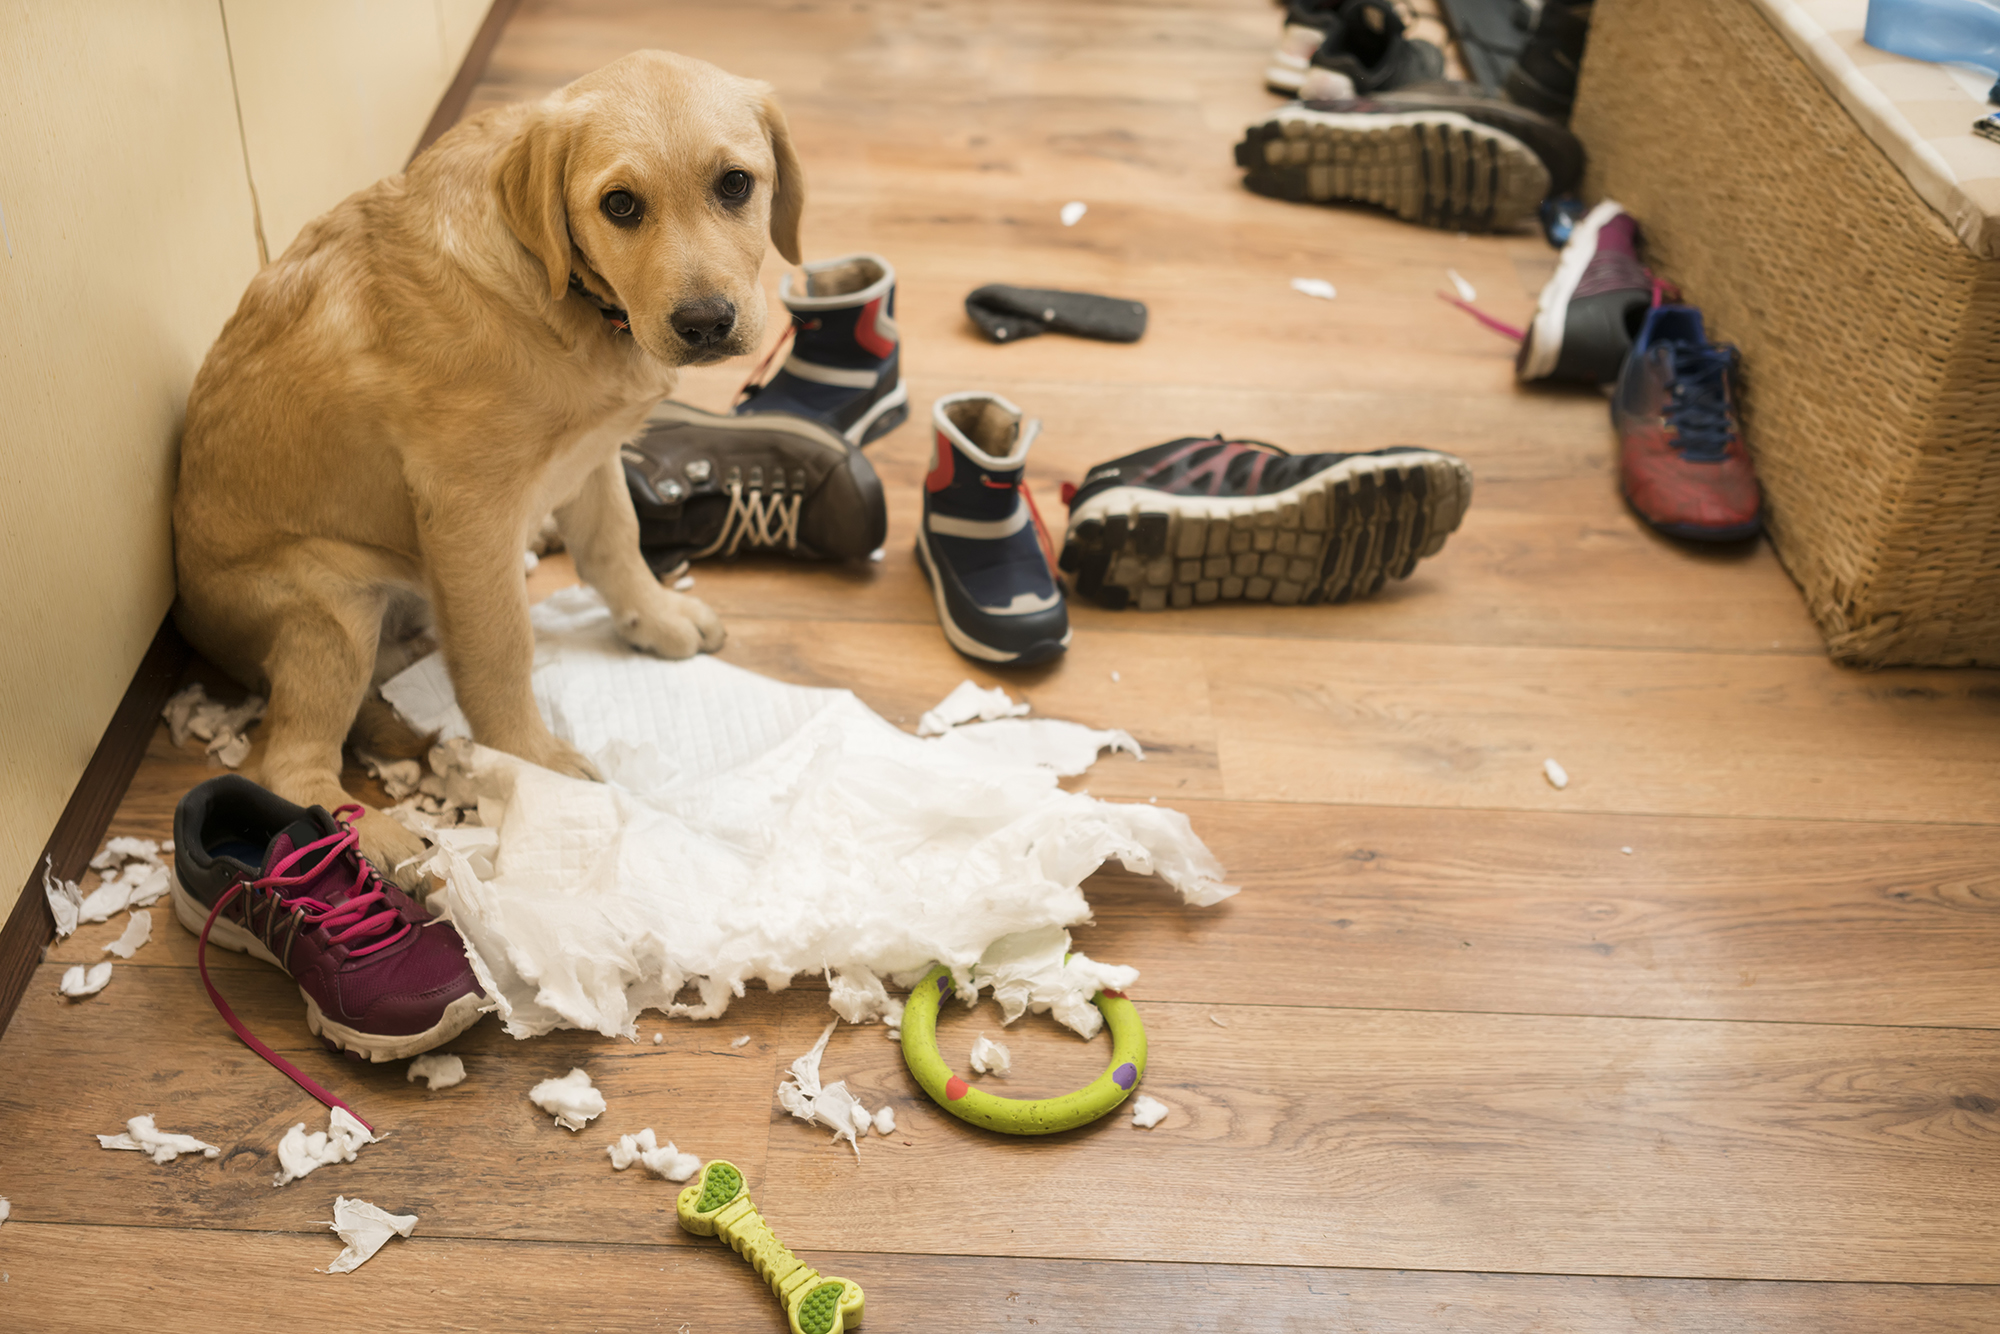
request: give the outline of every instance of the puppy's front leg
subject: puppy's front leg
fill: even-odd
[[[477,741],[561,773],[594,780],[601,776],[577,750],[548,731],[532,696],[533,635],[521,565],[521,532],[503,506],[488,510],[470,503],[439,508],[419,526],[435,624],[460,707]]]
[[[602,594],[613,613],[619,635],[634,646],[673,660],[720,648],[725,637],[719,617],[700,600],[664,589],[644,563],[640,552],[638,523],[620,461],[615,455],[588,475],[575,497],[556,511],[557,521],[581,576]]]

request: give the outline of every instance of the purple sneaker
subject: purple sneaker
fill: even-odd
[[[183,797],[176,810],[173,903],[178,922],[201,938],[200,968],[211,999],[237,1036],[329,1106],[341,1104],[264,1045],[237,1019],[209,980],[204,953],[209,942],[262,959],[291,975],[305,998],[307,1026],[330,1046],[377,1063],[406,1058],[437,1047],[470,1027],[481,1015],[484,998],[454,926],[436,920],[357,852],[358,836],[348,824],[360,808],[301,808],[232,773],[200,784]]]
[[[1602,201],[1575,226],[1562,252],[1557,271],[1544,288],[1517,359],[1517,377],[1524,381],[1548,379],[1607,385],[1616,381],[1639,327],[1653,303],[1653,279],[1636,257],[1637,225],[1615,201]]]

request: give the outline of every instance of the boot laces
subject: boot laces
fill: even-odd
[[[797,549],[798,529],[805,494],[803,490],[786,493],[782,470],[777,474],[775,490],[767,492],[761,482],[761,471],[753,469],[752,483],[747,489],[739,473],[732,472],[727,484],[730,501],[722,528],[715,541],[696,555],[704,557],[713,555],[734,556],[746,542],[752,547]]]
[[[345,1108],[373,1134],[375,1129],[355,1111],[257,1038],[223,999],[206,968],[206,948],[215,921],[240,897],[249,896],[241,912],[244,923],[274,948],[278,929],[289,922],[283,951],[272,950],[285,964],[301,929],[327,928],[331,943],[347,945],[349,957],[366,956],[393,945],[415,930],[386,892],[373,865],[356,854],[358,870],[339,905],[305,893],[287,895],[285,889],[338,873],[338,859],[355,849],[360,839],[351,824],[365,812],[359,804],[348,804],[333,812],[340,830],[294,849],[264,876],[232,884],[211,908],[198,941],[197,968],[212,1003],[233,1032],[259,1055],[327,1107]],[[286,874],[317,851],[322,856],[295,874]]]
[[[1737,360],[1734,347],[1706,347],[1689,343],[1670,343],[1674,379],[1669,400],[1663,407],[1663,417],[1676,429],[1676,448],[1689,460],[1712,462],[1723,459],[1734,433],[1729,414],[1728,375]]]
[[[798,319],[795,314],[788,322],[772,346],[738,390],[732,403],[739,405],[752,399],[766,386],[765,375],[775,359],[794,340],[798,326]]]

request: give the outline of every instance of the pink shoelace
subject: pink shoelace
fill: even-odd
[[[331,860],[356,847],[359,835],[350,825],[365,812],[359,804],[349,804],[333,812],[341,830],[294,849],[263,877],[230,885],[208,914],[199,940],[197,962],[202,982],[217,1012],[243,1042],[325,1106],[344,1108],[373,1134],[374,1128],[344,1101],[329,1092],[255,1036],[226,1003],[209,976],[205,955],[210,932],[217,918],[246,890],[271,892],[264,902],[263,940],[274,947],[273,932],[282,915],[293,922],[281,962],[287,958],[300,929],[326,928],[333,944],[350,945],[350,958],[370,955],[400,941],[414,929],[387,896],[372,865],[357,855],[358,871],[339,906],[309,895],[285,896],[284,888],[304,884],[331,869]],[[288,876],[290,869],[316,852],[324,854],[307,869]],[[243,911],[245,925],[254,931],[258,905],[254,902]]]

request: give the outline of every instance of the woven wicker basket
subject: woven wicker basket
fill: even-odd
[[[1589,196],[1615,198],[1640,220],[1648,263],[1706,311],[1713,337],[1741,346],[1744,432],[1766,491],[1770,535],[1839,661],[1863,666],[2000,664],[2000,262],[1973,256],[1747,0],[1598,0],[1573,121],[1590,154]]]

